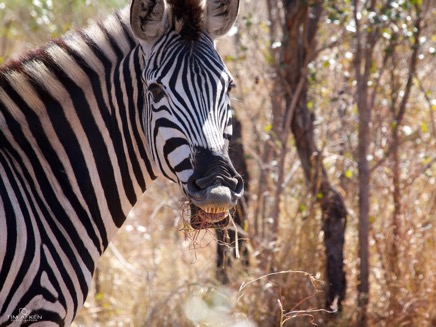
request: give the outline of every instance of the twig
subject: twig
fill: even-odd
[[[230,218],[232,224],[233,224],[235,231],[235,257],[238,259],[240,259],[238,236],[238,229],[236,224],[233,218]]]
[[[291,273],[302,274],[310,277],[311,281],[316,280],[315,277],[308,273],[304,271],[292,270],[287,270],[285,271],[275,272],[264,275],[263,275],[248,282],[247,283],[243,282],[240,287],[239,289],[239,293],[240,292],[249,285],[255,282],[268,277],[283,274],[287,274]]]

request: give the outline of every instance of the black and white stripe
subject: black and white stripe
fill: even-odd
[[[213,41],[207,34],[202,34],[195,45],[188,41],[181,40],[181,36],[173,32],[161,38],[152,49],[145,67],[143,78],[152,90],[146,100],[153,109],[145,121],[146,126],[145,130],[154,133],[148,138],[156,140],[151,148],[154,161],[159,163],[159,167],[165,176],[173,180],[185,184],[192,170],[191,160],[185,157],[185,161],[177,162],[176,159],[185,155],[177,156],[177,152],[194,152],[191,148],[199,147],[222,151],[227,145],[231,129],[231,114],[229,97],[227,93],[229,87],[232,83],[230,75],[216,51],[211,51],[214,47]],[[157,135],[162,135],[162,140],[157,139]],[[165,138],[168,133],[170,137]]]
[[[141,75],[143,58],[141,50],[128,25],[127,11],[116,14],[104,22],[79,32],[74,32],[19,61],[2,68],[0,80],[0,223],[2,228],[1,247],[0,294],[0,323],[7,325],[12,322],[10,315],[18,315],[21,307],[48,320],[70,323],[84,301],[96,262],[146,186],[155,176],[151,163],[147,159],[144,137],[140,114],[143,102]]]

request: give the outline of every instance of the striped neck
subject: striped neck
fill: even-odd
[[[97,261],[148,184],[156,177],[153,165],[148,159],[142,121],[143,95],[141,73],[144,65],[142,51],[132,33],[128,21],[130,12],[126,9],[86,29],[72,32],[27,55],[0,68],[0,219],[6,217],[8,238],[14,240],[18,249],[31,249],[19,256],[26,266],[19,268],[40,277],[34,284],[25,283],[14,285],[16,274],[9,266],[0,266],[0,275],[6,282],[0,285],[0,317],[8,314],[20,293],[39,294],[44,287],[54,294],[62,294],[58,300],[65,310],[63,319],[69,325],[84,302]],[[30,310],[51,310],[36,298],[30,302],[19,303],[19,307],[25,307]],[[64,275],[64,286],[54,283],[55,278],[46,272],[47,267],[56,267],[51,274],[60,269]]]
[[[73,31],[24,57],[18,61],[13,61],[0,70],[0,126],[7,140],[0,149],[16,160],[27,156],[28,160],[20,164],[22,173],[29,172],[25,179],[36,185],[42,201],[35,206],[45,207],[46,213],[33,212],[35,216],[51,215],[58,220],[67,218],[74,221],[77,216],[83,223],[89,219],[89,229],[95,230],[89,235],[95,235],[93,242],[100,255],[106,247],[149,182],[155,178],[154,168],[148,160],[141,116],[143,105],[143,95],[140,76],[144,65],[141,50],[130,29],[128,7],[101,22],[79,31]]]

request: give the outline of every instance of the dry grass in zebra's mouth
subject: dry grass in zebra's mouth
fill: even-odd
[[[196,206],[188,200],[184,204],[182,208],[182,215],[184,222],[183,228],[181,229],[185,234],[186,241],[190,243],[189,248],[195,250],[209,246],[210,240],[205,244],[203,239],[206,234],[211,234],[214,236],[216,241],[220,242],[219,244],[235,249],[236,258],[239,258],[238,237],[238,229],[233,219],[234,210],[232,209],[217,213],[209,213]],[[230,229],[234,230],[236,240],[230,244],[226,241],[230,240],[228,233],[229,228]],[[219,241],[216,237],[216,232],[223,234],[223,242]]]
[[[190,225],[193,229],[197,230],[206,229],[226,229],[230,225],[231,215],[230,210],[226,210],[218,212],[207,212],[193,204],[194,203],[189,203],[190,209]]]

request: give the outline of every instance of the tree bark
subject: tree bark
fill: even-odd
[[[318,2],[310,6],[306,3],[295,1],[284,1],[285,19],[282,53],[279,75],[282,76],[289,89],[285,96],[287,113],[284,120],[284,129],[292,131],[307,183],[313,196],[320,204],[322,212],[326,262],[326,308],[341,308],[342,301],[345,297],[346,277],[343,268],[343,257],[344,235],[346,226],[347,212],[345,204],[341,196],[330,184],[322,162],[322,157],[317,148],[314,138],[314,115],[307,106],[307,82],[306,71],[309,62],[314,59],[316,44],[315,39],[319,21],[322,14],[322,3]],[[286,133],[282,140],[284,144],[287,140]]]
[[[367,34],[364,39],[363,28],[360,23],[360,8],[361,1],[354,0],[353,5],[354,9],[353,13],[354,21],[356,27],[354,63],[356,79],[356,100],[359,120],[358,131],[358,144],[357,155],[358,169],[359,199],[358,203],[359,209],[358,238],[358,256],[360,261],[359,265],[358,284],[358,326],[367,326],[367,308],[369,301],[369,223],[370,197],[370,171],[367,157],[369,152],[370,138],[371,106],[368,100],[368,84],[372,62],[373,47],[374,47],[377,39],[375,30]],[[376,5],[372,1],[371,6]]]
[[[229,156],[235,168],[242,177],[244,182],[244,195],[240,202],[237,205],[234,212],[233,219],[237,227],[245,231],[249,184],[249,175],[245,157],[244,148],[242,142],[242,127],[240,122],[235,116],[233,119],[233,134],[229,149]],[[229,282],[227,267],[231,267],[231,256],[236,257],[235,244],[236,240],[242,262],[243,267],[247,267],[249,264],[249,253],[244,240],[240,234],[236,237],[236,233],[231,227],[227,232],[227,236],[223,231],[217,230],[216,232],[217,242],[216,277],[221,283],[226,284]]]
[[[358,320],[359,326],[367,326],[367,307],[369,300],[369,244],[368,240],[369,236],[369,216],[370,204],[369,200],[370,192],[370,175],[369,166],[367,158],[370,139],[370,111],[365,100],[361,99],[367,95],[364,89],[367,87],[358,84],[358,95],[359,127],[358,133],[359,137],[358,154],[359,208],[358,245],[359,243],[358,256],[360,260],[358,280],[358,300],[359,314]]]
[[[326,288],[326,309],[336,308],[340,311],[342,308],[342,302],[345,298],[346,290],[346,276],[344,270],[344,261],[343,252],[345,237],[344,239],[347,216],[347,210],[343,199],[339,192],[332,187],[322,163],[322,157],[315,145],[313,130],[314,115],[311,115],[306,105],[298,107],[293,121],[291,127],[296,143],[297,150],[301,161],[305,176],[313,195],[321,205],[325,248],[326,264],[326,275],[327,279]]]

